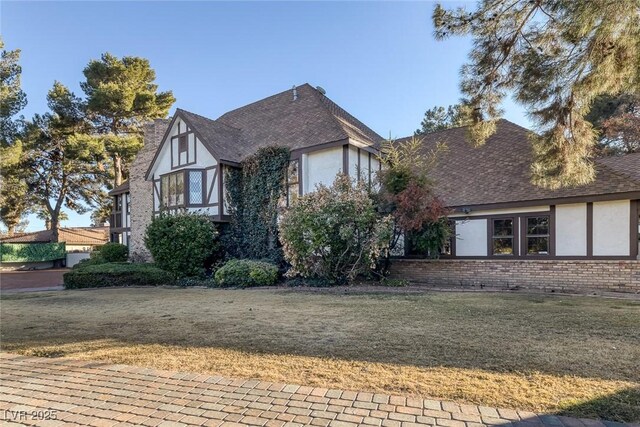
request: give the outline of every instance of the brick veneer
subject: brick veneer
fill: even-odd
[[[398,259],[393,262],[391,268],[391,277],[408,280],[413,283],[436,287],[489,288],[519,288],[549,291],[576,292],[580,293],[611,292],[640,293],[640,261],[636,260],[448,260],[426,260]]]
[[[152,123],[146,124],[144,128],[144,145],[130,167],[130,177],[129,181],[131,202],[131,213],[130,250],[131,258],[136,261],[151,261],[151,256],[144,243],[144,233],[153,216],[153,183],[145,180],[145,175],[149,166],[152,161],[163,136],[169,124],[169,120],[157,119]]]

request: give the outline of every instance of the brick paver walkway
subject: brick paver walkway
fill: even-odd
[[[297,426],[306,425],[340,427],[367,426],[383,426],[406,427],[427,425],[449,427],[474,427],[482,425],[577,427],[613,427],[621,424],[548,415],[417,398],[319,388],[242,379],[231,379],[215,376],[173,372],[96,362],[38,358],[0,353],[0,422],[27,425],[162,426],[202,425],[207,426]]]

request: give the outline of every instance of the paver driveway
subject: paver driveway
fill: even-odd
[[[305,425],[347,427],[362,425],[407,427],[421,425],[434,425],[446,427],[474,427],[482,424],[489,425],[576,427],[611,427],[622,424],[544,415],[424,399],[318,388],[166,371],[88,361],[39,358],[0,353],[0,420],[4,423],[14,423],[26,425],[89,425],[93,426],[130,425],[164,426],[193,425],[218,426],[296,426]]]

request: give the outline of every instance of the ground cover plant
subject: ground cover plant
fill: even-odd
[[[640,415],[640,328],[640,302],[630,300],[491,293],[411,293],[409,288],[377,288],[370,292],[353,288],[228,290],[193,288],[106,289],[29,294],[2,295],[1,330],[3,351],[32,355],[70,357],[161,368],[335,388],[426,396],[500,407],[638,422]]]

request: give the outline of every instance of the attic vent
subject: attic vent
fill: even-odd
[[[320,86],[316,86],[316,90],[322,94],[322,95],[326,95],[326,90],[325,90]]]
[[[297,100],[298,96],[297,94],[297,90],[295,85],[294,84],[292,89],[293,93],[293,99],[294,101]]]

